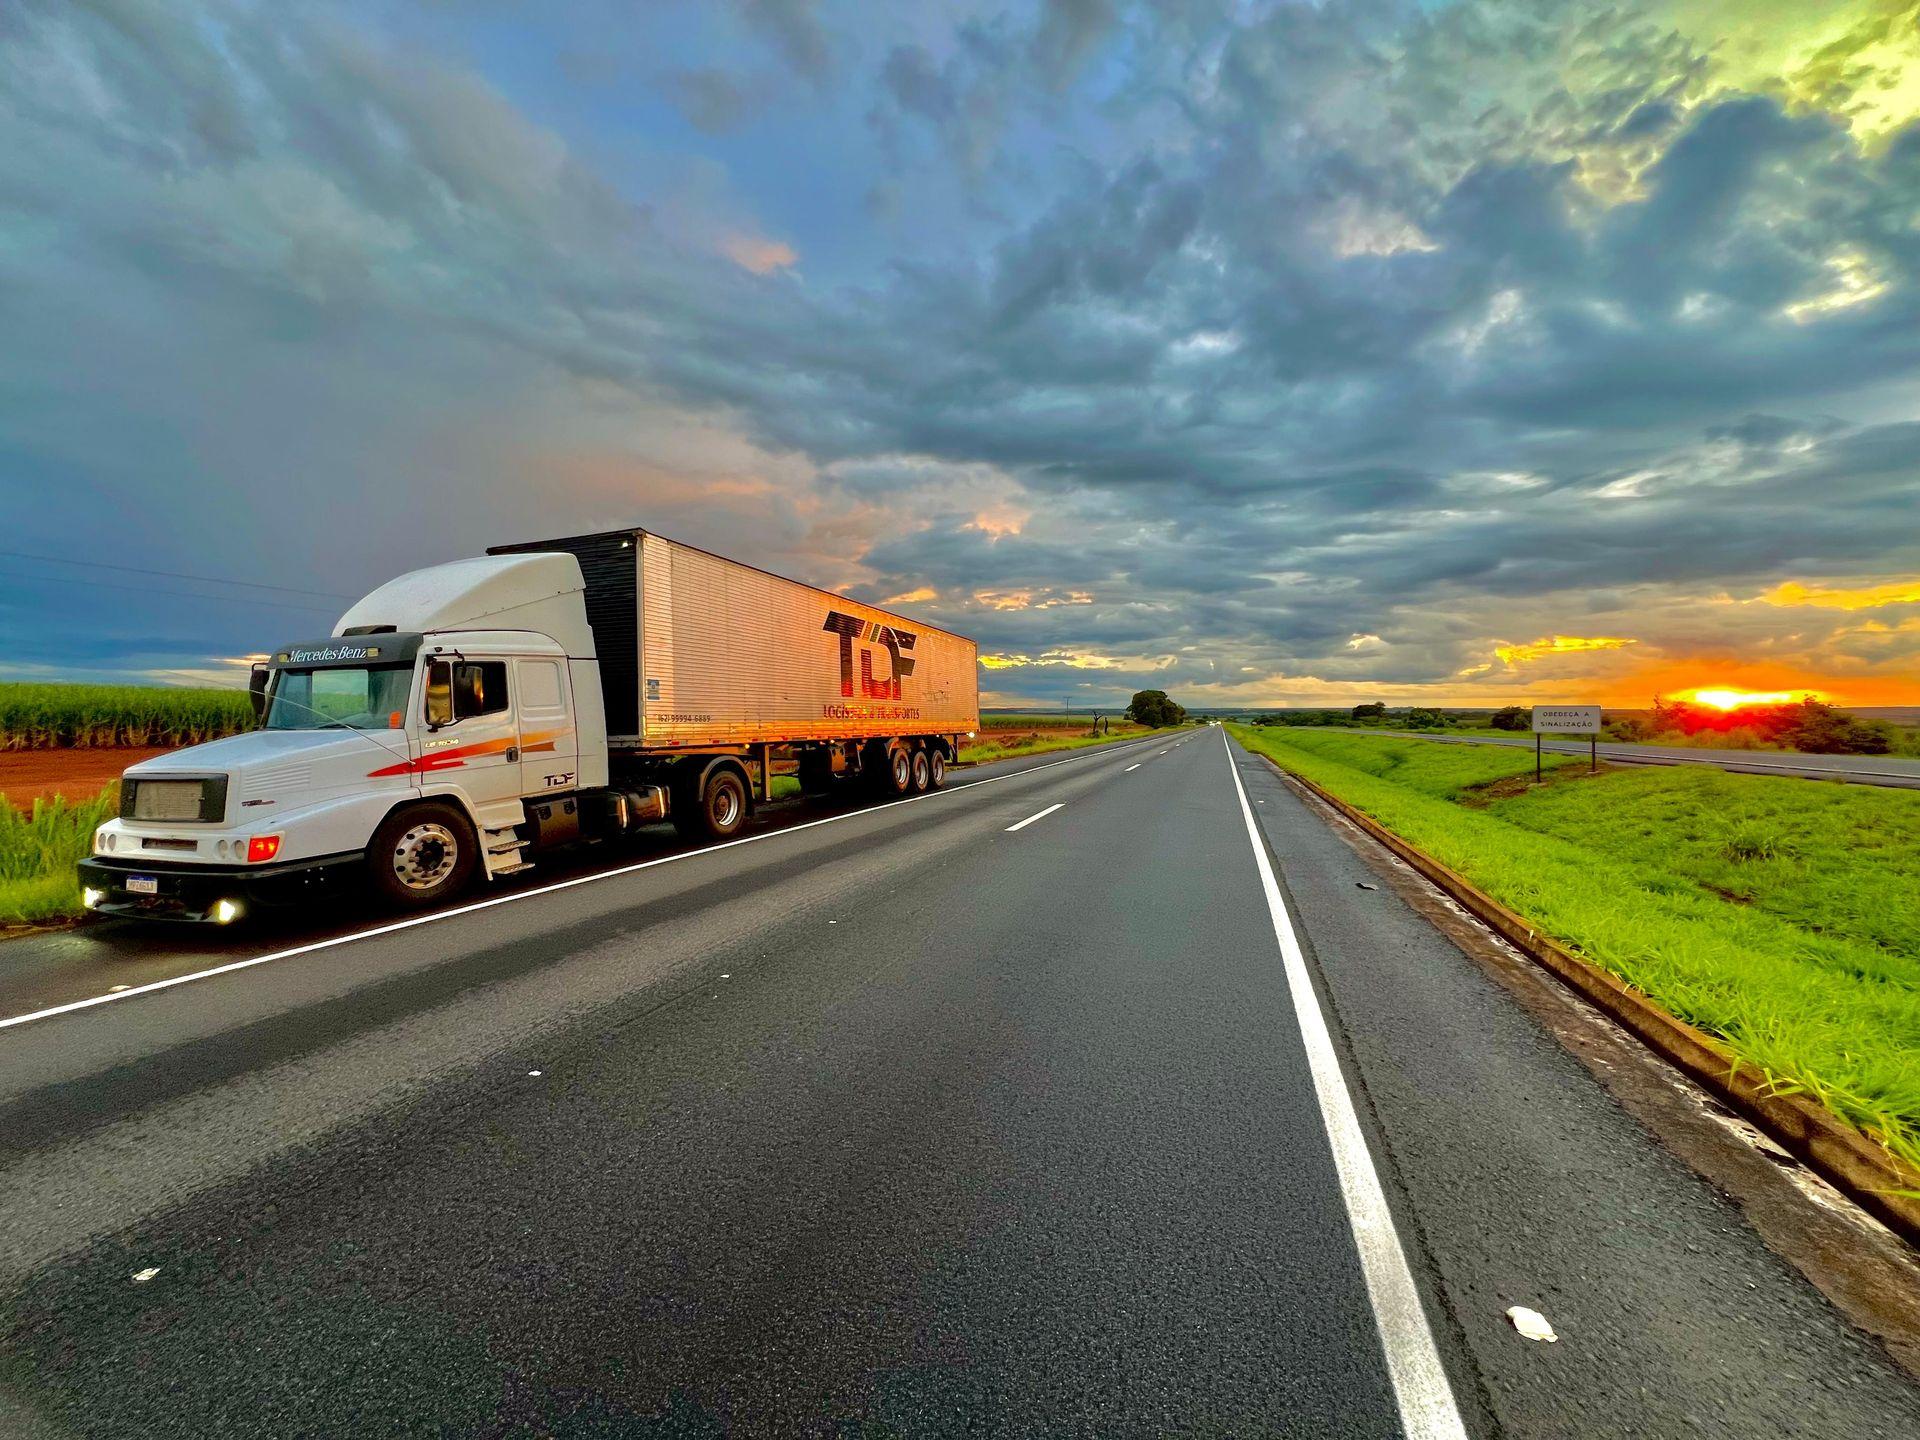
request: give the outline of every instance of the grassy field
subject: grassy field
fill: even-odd
[[[1548,783],[1531,785],[1532,753],[1491,747],[1450,747],[1347,731],[1233,727],[1235,737],[1370,814],[1563,942],[1640,989],[1671,1013],[1723,1038],[1738,1057],[1783,1090],[1805,1091],[1920,1164],[1920,795],[1894,790],[1690,769],[1608,769],[1589,777],[1584,759],[1548,756]]]
[[[248,696],[242,691],[126,686],[0,682],[0,749],[20,750],[71,747],[174,746],[200,743],[250,728],[253,723]]]
[[[18,925],[69,916],[79,911],[79,898],[74,866],[89,852],[93,830],[118,811],[118,785],[111,786],[89,800],[70,802],[63,799],[37,802],[28,814],[0,803],[0,925]]]
[[[1015,729],[1024,730],[1068,728],[1089,729],[1094,717],[1093,712],[1055,712],[981,712],[981,728],[986,731]],[[1101,716],[1116,727],[1130,724],[1119,711],[1101,711]]]
[[[1083,718],[1070,724],[1034,725],[1028,722],[1040,717],[983,716],[981,732],[976,740],[963,745],[959,757],[961,763],[981,763],[1018,756],[1084,747],[1152,733],[1145,727],[1116,719],[1110,731],[1097,736],[1090,734],[1090,722]]]

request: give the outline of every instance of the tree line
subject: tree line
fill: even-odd
[[[1821,754],[1867,754],[1912,753],[1920,749],[1920,732],[1884,721],[1864,718],[1821,701],[1807,698],[1782,704],[1741,706],[1728,711],[1682,700],[1655,699],[1650,712],[1603,711],[1602,730],[1605,737],[1622,742],[1667,743],[1734,748],[1781,748]],[[1454,728],[1488,728],[1510,732],[1531,732],[1532,708],[1513,704],[1493,711],[1408,707],[1392,710],[1383,702],[1368,702],[1345,708],[1276,711],[1252,717],[1252,724],[1303,727],[1333,726],[1436,731]]]

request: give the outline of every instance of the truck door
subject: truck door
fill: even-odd
[[[521,787],[518,725],[510,683],[511,660],[464,656],[430,662],[428,669],[428,719],[441,722],[423,738],[420,768],[427,788],[442,779],[463,790],[482,820],[496,820],[505,802],[517,813]]]
[[[520,792],[530,799],[546,794],[566,793],[578,788],[578,735],[573,716],[566,671],[559,659],[521,658],[514,662],[521,749]]]

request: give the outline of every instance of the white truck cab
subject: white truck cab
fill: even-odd
[[[606,786],[607,758],[598,669],[581,599],[584,582],[572,555],[536,554],[467,559],[398,577],[351,607],[328,639],[280,648],[254,675],[261,728],[135,765],[123,777],[121,815],[100,828],[81,877],[91,909],[223,921],[236,918],[271,881],[276,891],[327,882],[336,867],[361,866],[377,851],[388,863],[369,866],[376,886],[401,902],[437,900],[481,871],[492,877],[524,869],[529,821],[564,832],[576,792]]]

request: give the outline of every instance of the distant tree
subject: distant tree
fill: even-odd
[[[1724,710],[1687,701],[1656,699],[1647,730],[1652,734],[1677,734],[1691,739],[1704,736],[1698,743],[1740,747],[1758,742],[1811,753],[1844,754],[1886,754],[1892,749],[1898,734],[1886,726],[1810,698],[1785,704],[1743,705]]]
[[[1436,729],[1443,728],[1447,725],[1446,716],[1437,710],[1426,708],[1413,708],[1408,713],[1406,723],[1409,729]]]
[[[1654,728],[1648,720],[1640,716],[1624,714],[1604,714],[1603,719],[1603,730],[1608,738],[1623,742],[1644,742],[1654,738]]]
[[[1163,690],[1146,690],[1135,693],[1126,713],[1133,722],[1153,728],[1166,728],[1183,724],[1188,716],[1186,710],[1168,697]]]
[[[1490,721],[1490,727],[1505,731],[1527,731],[1531,725],[1531,713],[1530,708],[1514,705],[1501,708],[1494,713]]]
[[[1358,721],[1379,720],[1384,719],[1387,708],[1383,702],[1373,702],[1354,705],[1351,711],[1351,720]]]
[[[1838,754],[1888,754],[1894,738],[1889,727],[1865,720],[1826,704],[1808,699],[1793,707],[1781,707],[1798,712],[1778,732],[1779,742],[1804,752]]]

